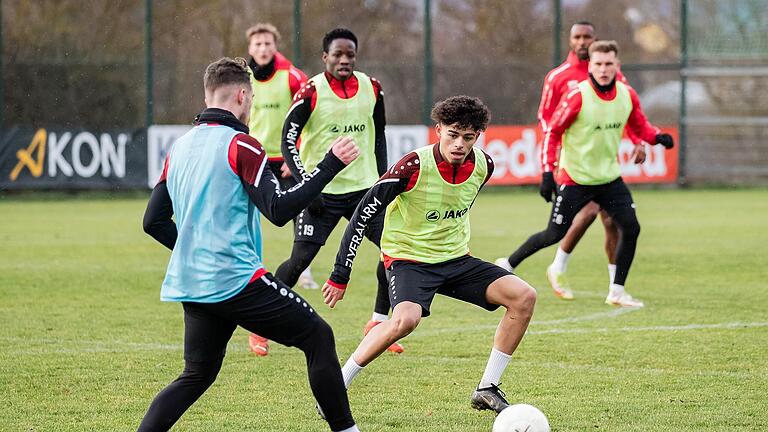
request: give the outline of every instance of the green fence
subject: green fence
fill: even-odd
[[[567,32],[573,22],[586,19],[594,23],[599,38],[617,40],[622,48],[623,71],[640,95],[649,119],[658,124],[680,124],[682,151],[681,182],[768,182],[767,102],[758,95],[768,94],[768,15],[764,0],[649,0],[645,1],[609,0],[317,0],[276,2],[272,0],[87,0],[0,0],[1,126],[46,126],[105,128],[141,127],[150,124],[186,124],[203,105],[201,82],[202,70],[210,61],[221,56],[247,56],[244,29],[259,21],[271,21],[284,34],[278,48],[310,75],[321,72],[321,36],[332,27],[345,26],[356,32],[360,40],[358,67],[383,81],[389,124],[425,124],[432,102],[459,92],[479,96],[492,108],[494,124],[534,124],[544,73],[563,60],[568,50]]]

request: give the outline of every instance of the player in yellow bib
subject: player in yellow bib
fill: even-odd
[[[336,260],[333,272],[323,288],[324,301],[332,307],[343,298],[358,246],[376,218],[384,214],[385,221],[381,244],[389,285],[389,296],[393,309],[392,318],[369,332],[343,367],[344,382],[348,387],[353,378],[389,346],[414,330],[422,318],[430,315],[430,305],[435,295],[440,294],[470,303],[492,311],[502,305],[506,310],[495,333],[493,347],[483,376],[471,399],[472,406],[477,409],[492,409],[499,412],[508,405],[499,387],[501,376],[525,332],[533,312],[536,296],[535,290],[525,282],[502,268],[469,255],[470,226],[469,213],[479,191],[492,174],[494,162],[483,151],[474,147],[480,133],[486,129],[490,116],[488,109],[479,99],[466,96],[455,96],[436,104],[432,113],[440,143],[414,150],[391,167],[365,195],[347,226]]]
[[[616,250],[616,273],[610,284],[606,304],[626,307],[643,307],[644,303],[625,292],[624,286],[635,252],[640,229],[631,193],[623,181],[617,157],[622,131],[626,127],[643,141],[660,144],[667,148],[673,147],[672,136],[662,133],[648,122],[640,107],[639,98],[630,86],[616,80],[619,63],[617,44],[613,41],[598,41],[590,45],[589,77],[563,97],[549,125],[545,139],[551,147],[542,167],[542,195],[551,200],[552,193],[557,193],[546,229],[533,235],[509,257],[508,264],[513,270],[525,259],[542,248],[555,244],[563,238],[580,210],[592,200],[609,214],[619,229],[620,235]],[[555,155],[562,142],[559,161],[555,164]],[[559,166],[557,185],[553,172]]]
[[[323,190],[321,197],[300,214],[296,223],[293,249],[289,258],[278,267],[276,276],[290,286],[296,283],[300,273],[309,266],[342,217],[349,219],[365,193],[387,169],[387,155],[384,128],[386,123],[383,92],[381,85],[378,81],[355,69],[358,40],[349,29],[338,28],[328,32],[323,39],[323,59],[325,71],[311,78],[305,87],[298,93],[284,122],[282,142],[282,151],[287,164],[296,179],[300,180],[315,169],[330,142],[340,136],[350,136],[360,148],[360,157]],[[364,333],[388,318],[390,308],[384,266],[380,262],[376,270],[378,286],[373,315],[364,328]],[[368,233],[368,239],[379,247],[383,220],[378,218]],[[393,344],[389,349],[396,353],[404,352],[401,344]]]
[[[276,49],[281,36],[275,26],[269,23],[259,23],[246,30],[249,57],[248,68],[253,96],[250,109],[249,134],[260,142],[267,154],[267,164],[277,179],[282,190],[287,190],[297,184],[283,160],[280,146],[283,121],[291,105],[293,96],[306,84],[307,76]],[[249,348],[256,356],[267,356],[269,347],[268,339],[252,333],[249,337]],[[307,269],[299,278],[299,286],[318,286]]]

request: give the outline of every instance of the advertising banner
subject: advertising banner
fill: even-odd
[[[491,126],[480,138],[476,145],[488,153],[495,162],[495,169],[489,185],[511,185],[538,184],[540,180],[540,146],[541,138],[536,126]],[[620,144],[619,155],[623,179],[629,183],[676,183],[678,167],[678,146],[668,152],[662,146],[646,146],[647,156],[646,161],[640,166],[629,160],[635,146],[625,137]],[[421,125],[391,125],[386,128],[389,165],[394,164],[410,151],[437,141],[437,137],[434,128]],[[189,130],[192,126],[170,125],[157,125],[149,128],[147,133],[148,147],[148,174],[147,183],[151,189],[162,171],[167,150],[172,142]],[[677,127],[662,127],[663,132],[670,133],[678,143]]]
[[[147,135],[147,172],[146,183],[150,189],[154,187],[162,172],[167,153],[172,143],[191,129],[192,125],[153,125],[148,128]]]
[[[477,145],[490,155],[495,164],[494,173],[488,184],[495,185],[539,184],[541,171],[540,165],[541,138],[536,125],[529,126],[490,126],[480,138]],[[623,179],[628,183],[675,183],[678,175],[678,145],[668,151],[657,145],[646,145],[647,158],[643,164],[635,164],[630,159],[635,145],[627,138],[622,138],[619,150],[619,159]],[[662,131],[672,135],[676,143],[678,143],[677,127],[661,127]],[[437,137],[434,128],[429,128],[429,142],[437,142]]]
[[[53,128],[11,127],[0,132],[0,189],[10,190],[27,189],[105,189],[138,188],[145,184],[146,172],[146,134],[144,129],[130,130],[100,130]]]

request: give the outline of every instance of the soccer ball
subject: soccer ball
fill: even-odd
[[[492,432],[550,432],[550,427],[547,419],[543,413],[537,408],[527,404],[515,404],[506,408],[497,416],[493,426]]]

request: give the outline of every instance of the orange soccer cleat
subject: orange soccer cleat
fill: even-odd
[[[400,343],[396,342],[387,348],[388,351],[399,354],[404,352],[404,347]],[[363,335],[367,335],[372,328],[381,323],[381,321],[375,321],[371,320],[367,322],[364,328]]]
[[[265,338],[253,333],[249,334],[249,348],[255,355],[260,356],[267,356],[269,349],[269,341]]]

